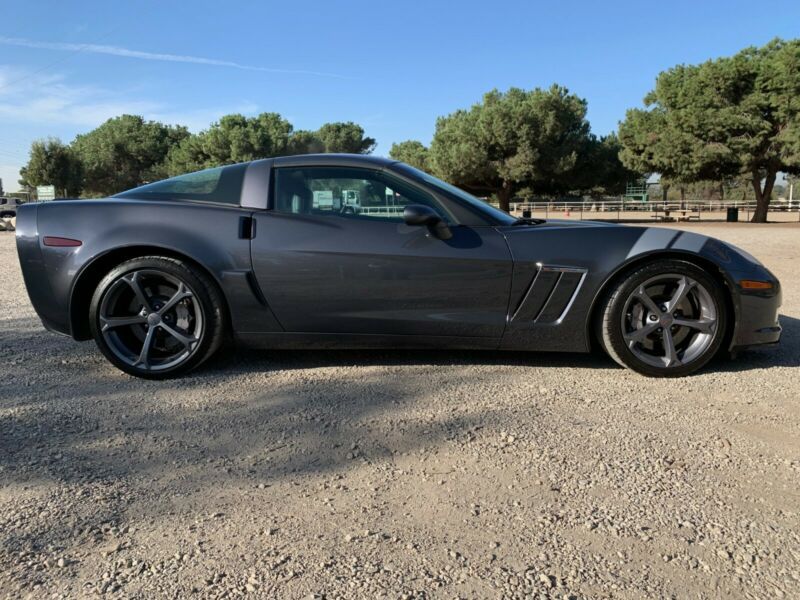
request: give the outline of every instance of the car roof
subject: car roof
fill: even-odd
[[[272,160],[275,167],[296,166],[329,166],[362,167],[382,168],[386,166],[398,162],[389,158],[366,155],[352,154],[325,153],[327,154],[307,154],[273,158],[268,160]]]

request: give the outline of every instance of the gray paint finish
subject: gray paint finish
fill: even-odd
[[[512,265],[509,249],[503,236],[493,228],[452,227],[453,237],[446,241],[435,238],[423,227],[412,227],[401,223],[272,213],[256,215],[258,236],[253,240],[253,268],[266,298],[285,330],[299,332],[490,337],[501,338],[505,326]]]
[[[635,262],[661,256],[683,257],[695,261],[725,281],[735,313],[735,332],[730,347],[778,341],[777,313],[781,298],[778,281],[765,267],[726,243],[690,232],[555,220],[539,225],[511,226],[512,219],[481,211],[438,189],[432,189],[405,167],[388,159],[345,155],[315,155],[255,161],[247,166],[237,204],[139,199],[133,190],[124,198],[27,204],[19,209],[17,227],[19,257],[30,298],[47,329],[76,336],[75,319],[87,318],[88,307],[76,300],[76,292],[109,253],[126,252],[166,253],[188,259],[205,269],[219,285],[228,305],[234,334],[245,343],[268,347],[470,347],[560,351],[587,351],[591,345],[590,319],[606,285]],[[394,222],[315,215],[285,215],[269,210],[271,170],[291,166],[345,166],[385,170],[436,197],[459,217],[450,240],[437,239],[425,228]],[[758,295],[744,293],[736,283],[743,278],[775,282],[775,293]],[[82,240],[79,248],[44,246],[43,236],[58,236]],[[254,220],[254,239],[242,235],[242,219]]]

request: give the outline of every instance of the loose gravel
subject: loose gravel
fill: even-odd
[[[44,331],[25,294],[12,234],[0,233],[0,598],[150,598],[483,598],[800,597],[800,330],[800,226],[702,225],[689,227],[733,242],[762,259],[784,282],[783,341],[780,347],[742,353],[736,361],[717,361],[697,376],[669,381],[643,378],[600,356],[463,352],[230,352],[193,376],[170,382],[145,382],[127,376],[108,365],[91,343],[80,344]]]

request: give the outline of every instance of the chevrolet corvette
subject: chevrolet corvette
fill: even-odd
[[[152,183],[103,199],[29,203],[19,207],[16,236],[19,258],[28,294],[46,329],[80,340],[94,340],[102,354],[123,372],[146,378],[165,378],[185,373],[207,361],[227,339],[258,348],[445,348],[562,352],[586,352],[598,347],[619,364],[647,376],[680,377],[700,369],[716,355],[779,341],[780,284],[774,275],[749,253],[711,237],[668,228],[627,226],[595,222],[515,218],[453,186],[402,163],[378,157],[327,154],[284,157],[214,168]]]

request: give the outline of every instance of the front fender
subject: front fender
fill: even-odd
[[[732,313],[732,330],[729,337],[729,349],[760,343],[773,332],[777,319],[776,313],[781,301],[780,284],[775,276],[754,258],[736,247],[721,240],[693,232],[654,227],[648,227],[633,245],[622,263],[608,274],[602,285],[598,288],[587,316],[587,336],[591,334],[594,318],[598,304],[608,289],[621,274],[640,264],[661,258],[683,259],[694,263],[706,270],[726,287]],[[769,294],[760,294],[764,300],[755,300],[752,294],[743,291],[738,283],[742,280],[770,281],[775,285]],[[767,335],[760,333],[763,329],[769,330]]]
[[[742,345],[742,294],[737,282],[743,279],[767,279],[777,281],[762,265],[736,248],[719,240],[695,233],[666,228],[619,226],[586,222],[556,222],[533,227],[502,227],[513,256],[514,274],[509,304],[509,317],[502,346],[511,349],[525,349],[538,348],[551,350],[586,351],[591,345],[593,322],[598,304],[607,289],[622,273],[638,264],[660,257],[682,258],[691,261],[708,270],[726,286],[730,293],[734,327],[732,345]],[[538,271],[550,267],[583,270],[586,275],[561,319],[545,324],[540,318],[520,319],[519,315],[525,316],[524,304],[538,295],[533,287]]]

